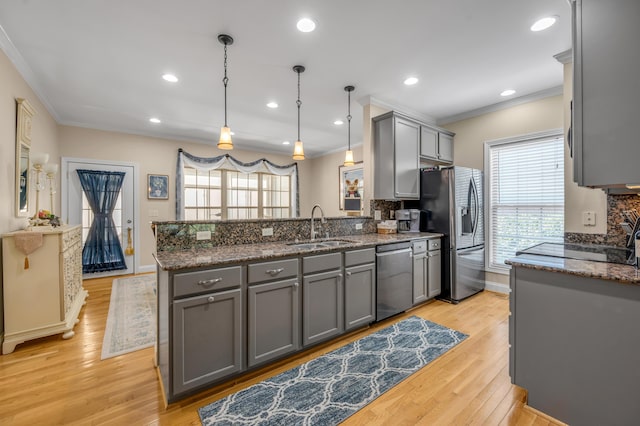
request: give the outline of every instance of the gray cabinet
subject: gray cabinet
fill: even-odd
[[[430,162],[440,164],[451,164],[453,161],[453,135],[436,129],[429,126],[421,125],[420,154],[420,159]]]
[[[299,293],[299,283],[297,278],[252,286],[248,287],[248,366],[250,367],[295,351],[299,349],[300,334]]]
[[[256,263],[248,265],[248,286],[247,295],[248,324],[247,331],[248,349],[247,364],[251,367],[295,351],[300,348],[300,316],[299,263],[298,258]]]
[[[344,309],[342,263],[342,253],[331,253],[325,255],[311,256],[303,258],[303,302],[302,307],[303,317],[302,322],[303,326],[302,341],[303,346],[310,345],[340,334],[344,331]]]
[[[375,249],[356,250],[345,252],[344,302],[345,308],[345,316],[344,321],[345,327],[345,331],[357,328],[368,324],[375,321],[375,294],[376,290],[375,283]]]
[[[242,370],[242,329],[241,288],[176,300],[173,305],[172,386],[172,394],[178,394],[212,382],[220,378]]]
[[[637,141],[637,103],[640,96],[640,87],[637,74],[640,67],[640,50],[636,47],[640,36],[638,21],[640,14],[640,2],[627,0],[573,0],[573,54],[574,58],[573,79],[572,136],[574,169],[574,179],[580,186],[609,187],[622,187],[626,184],[640,184],[640,175],[638,171],[638,159],[640,155],[640,145]]]
[[[436,297],[441,293],[441,262],[442,260],[440,239],[431,239],[427,240],[413,241],[413,301],[414,305]]]
[[[374,172],[374,198],[390,200],[397,199],[419,199],[419,164],[420,124],[394,112],[386,114],[373,118],[375,167]]]

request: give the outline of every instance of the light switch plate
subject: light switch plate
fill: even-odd
[[[262,228],[262,236],[273,236],[273,228]]]
[[[381,220],[381,211],[379,210],[375,210],[374,213],[374,220]]]
[[[595,226],[596,224],[596,213],[593,211],[584,211],[582,214],[582,221],[584,226]]]
[[[211,238],[211,231],[198,231],[196,234],[196,238],[198,241],[203,240],[210,240]]]
[[[159,210],[155,209],[149,209],[148,217],[159,217]]]
[[[357,223],[356,225],[355,223],[355,229],[358,230],[362,230],[363,226],[361,223]]]

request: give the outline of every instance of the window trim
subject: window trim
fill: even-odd
[[[510,273],[511,265],[504,265],[504,267],[498,267],[490,266],[490,257],[492,241],[491,237],[493,229],[491,227],[491,219],[490,215],[492,210],[490,191],[491,191],[490,180],[490,150],[495,147],[508,144],[534,142],[544,140],[556,138],[564,138],[564,131],[561,127],[548,130],[492,140],[484,142],[483,176],[485,192],[484,212],[485,246],[485,271],[498,274],[507,275]],[[563,147],[564,159],[566,159],[566,147]]]

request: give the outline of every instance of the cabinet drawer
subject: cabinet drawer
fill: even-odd
[[[174,297],[180,297],[210,291],[214,291],[234,287],[239,287],[242,281],[241,276],[241,266],[236,266],[232,267],[176,274],[173,278],[174,292]]]
[[[353,266],[362,264],[371,263],[375,262],[375,248],[367,248],[369,249],[355,250],[345,252],[345,267]]]
[[[413,241],[412,244],[413,248],[413,252],[414,254],[426,252],[427,250],[427,240],[419,240],[417,241]]]
[[[288,260],[283,260],[253,264],[248,266],[248,283],[251,284],[268,281],[276,279],[281,279],[298,276],[298,259],[286,259]]]
[[[317,272],[334,269],[338,269],[342,266],[341,257],[341,253],[331,253],[329,254],[305,257],[303,259],[303,274],[305,275]]]
[[[431,239],[429,240],[428,241],[428,250],[437,250],[441,248],[441,240],[439,239]]]

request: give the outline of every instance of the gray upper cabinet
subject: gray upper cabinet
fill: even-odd
[[[243,324],[242,317],[241,288],[230,290],[173,301],[173,357],[172,394],[178,394],[193,389],[242,370],[242,332]]]
[[[607,187],[622,187],[626,184],[640,183],[640,168],[637,163],[640,156],[640,144],[637,140],[638,99],[640,99],[640,85],[637,80],[640,67],[640,50],[637,45],[640,38],[640,26],[637,21],[640,14],[640,2],[629,0],[573,0],[573,51],[574,57],[573,80],[572,137],[574,169],[574,179],[580,186]]]
[[[420,128],[419,123],[401,116],[396,113],[392,112],[373,118],[375,167],[374,174],[374,198],[390,200],[399,199],[419,199],[419,162]]]
[[[428,162],[440,164],[451,164],[453,161],[453,135],[444,132],[425,125],[421,125],[420,155],[420,159]]]

